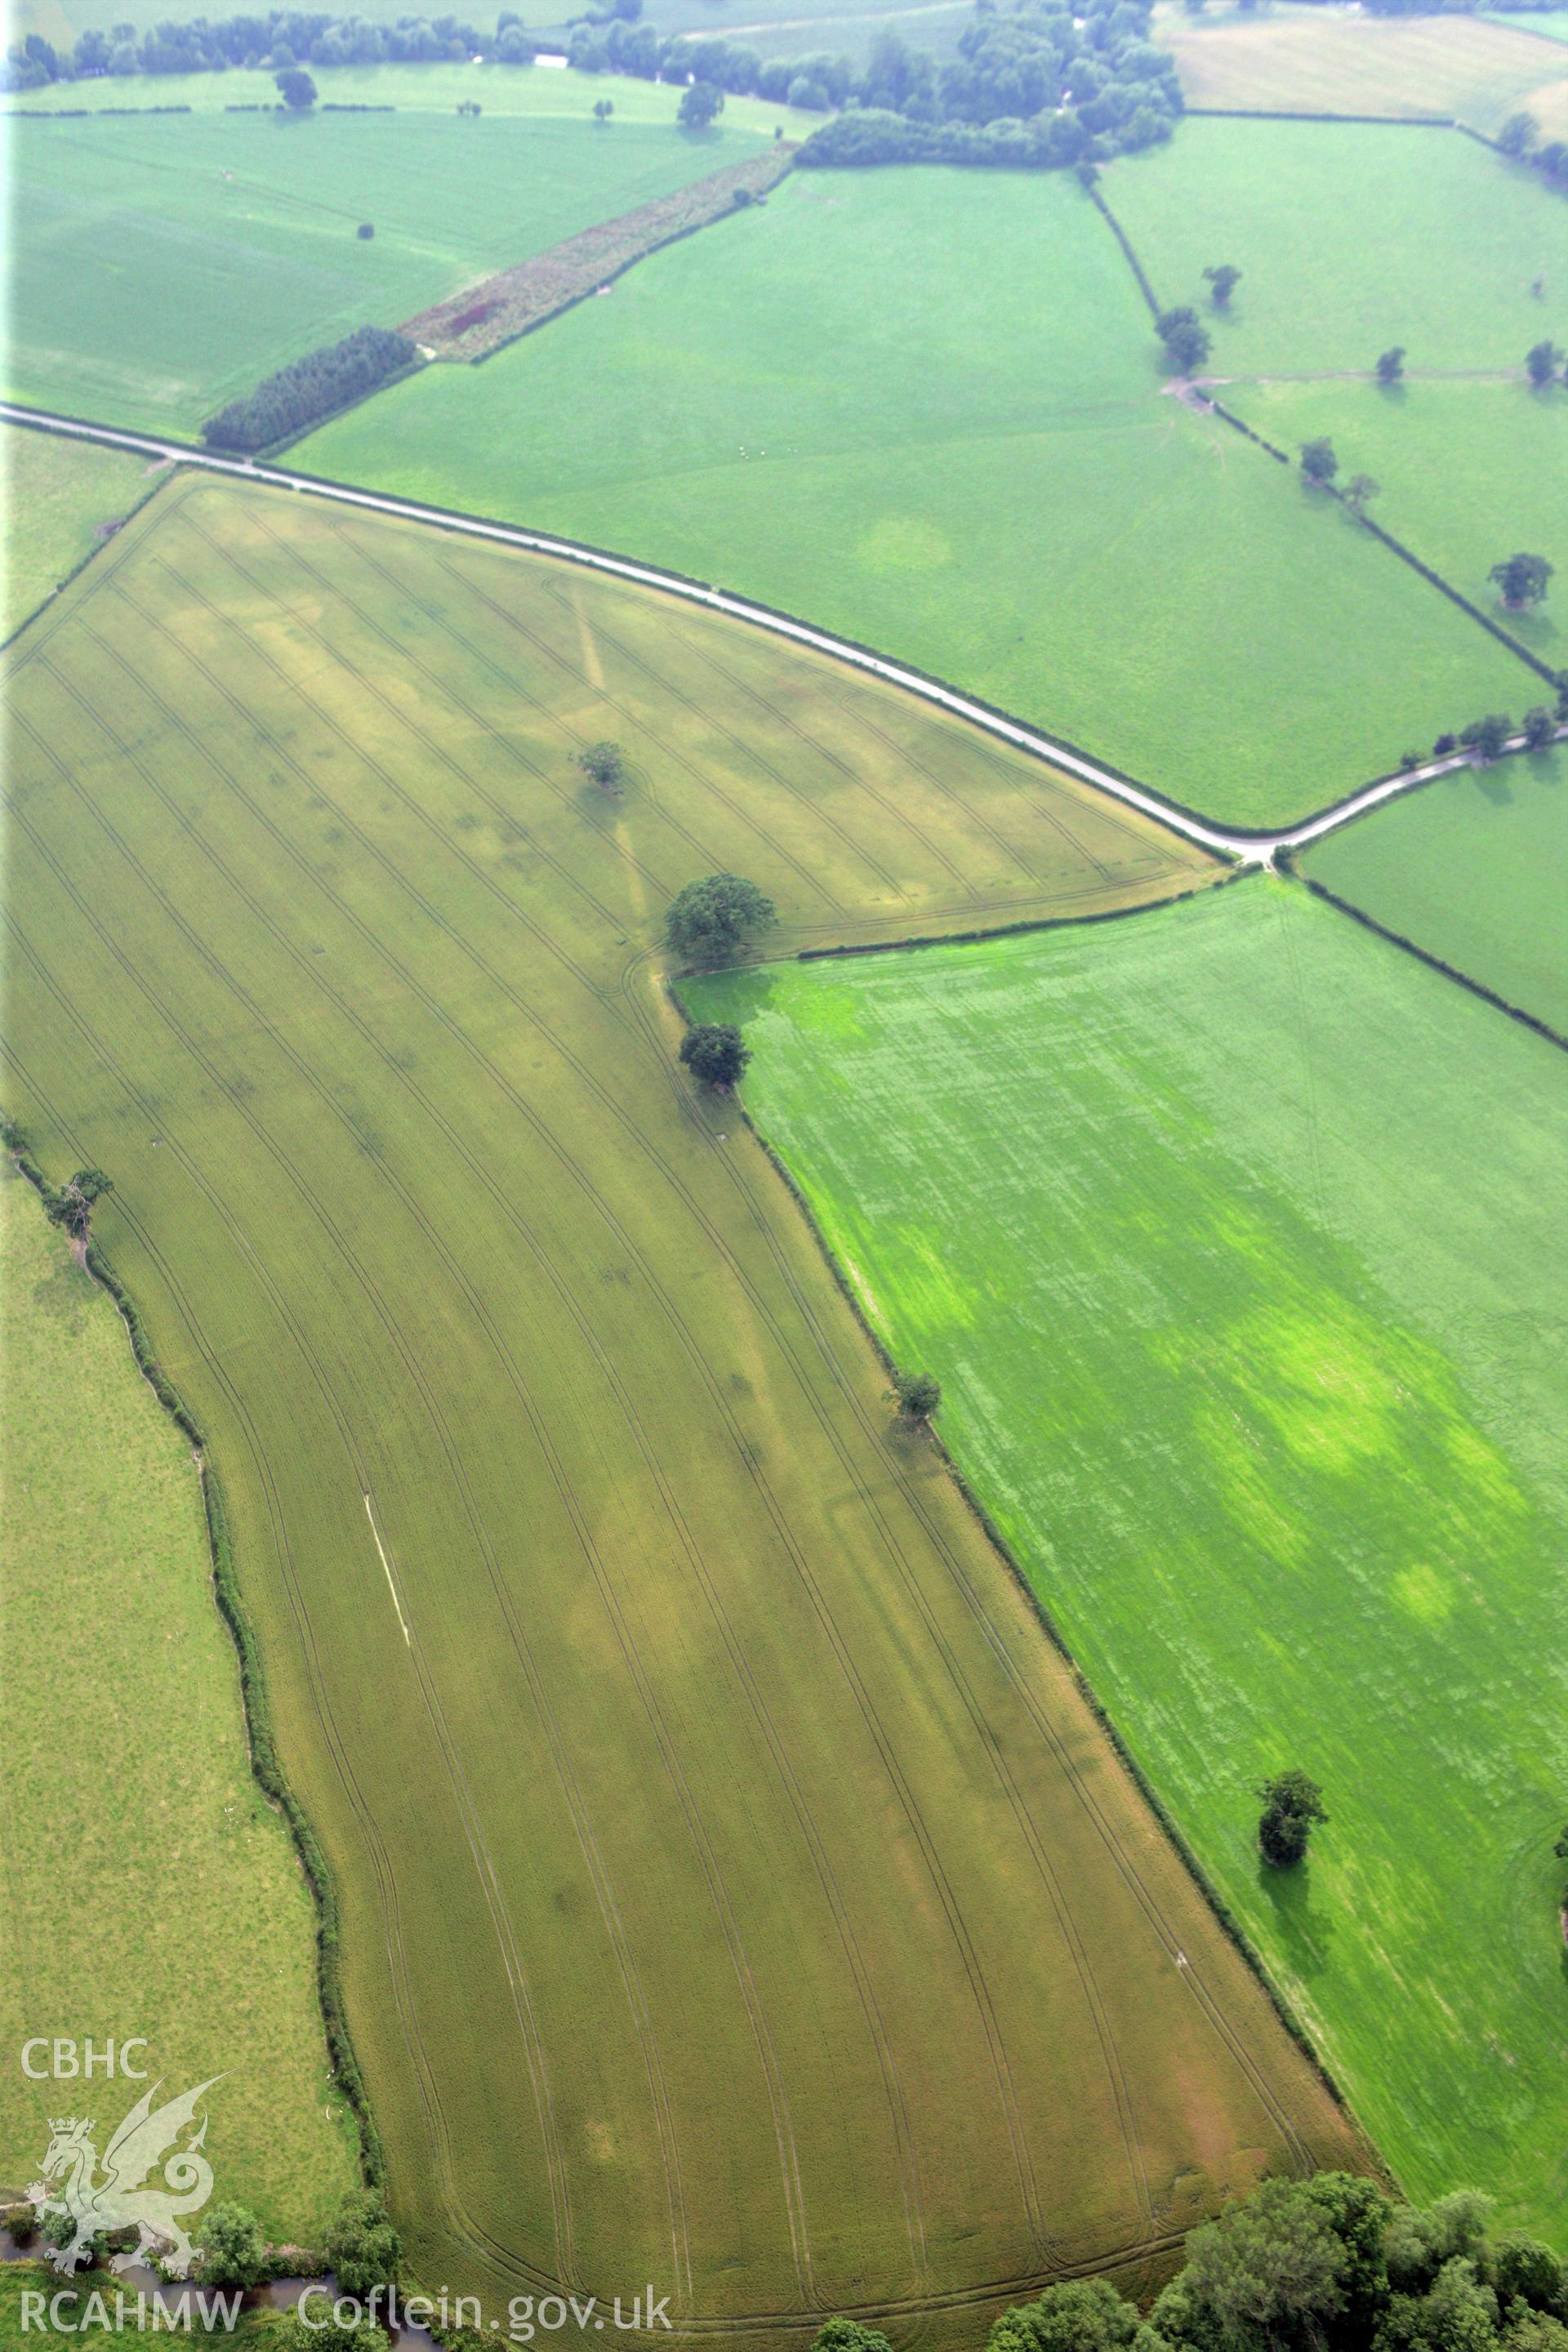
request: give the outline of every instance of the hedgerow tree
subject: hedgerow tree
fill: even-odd
[[[1497,134],[1497,145],[1504,153],[1516,157],[1522,156],[1536,145],[1539,138],[1539,123],[1529,111],[1519,111],[1508,118]]]
[[[679,1060],[704,1084],[719,1092],[730,1089],[739,1081],[750,1059],[750,1050],[744,1045],[740,1029],[731,1024],[697,1024],[689,1030],[679,1047]]]
[[[1476,751],[1484,764],[1501,755],[1512,733],[1512,723],[1509,715],[1492,712],[1471,722],[1460,731],[1459,744]]]
[[[1007,2311],[993,2325],[986,2352],[1121,2352],[1133,2342],[1140,2320],[1136,2307],[1122,2297],[1108,2279],[1064,2281],[1047,2288],[1034,2303]]]
[[[826,2322],[815,2338],[814,2352],[891,2352],[891,2347],[886,2336],[847,2317],[836,2316]]]
[[[1300,1863],[1306,1854],[1312,1825],[1328,1821],[1318,1785],[1300,1769],[1292,1769],[1277,1775],[1258,1789],[1264,1806],[1258,1827],[1258,1843],[1265,1859],[1275,1867],[1289,1867]]]
[[[1394,345],[1381,353],[1375,364],[1375,371],[1379,383],[1389,387],[1403,379],[1405,347]]]
[[[364,2302],[374,2287],[395,2285],[399,2274],[401,2241],[380,2197],[369,2190],[350,2193],[343,2200],[327,2241],[328,2267],[337,2279],[340,2294]]]
[[[313,79],[309,73],[299,68],[287,68],[275,74],[273,79],[287,109],[298,111],[307,110],[315,104],[318,93]]]
[[[1215,308],[1223,310],[1228,305],[1232,293],[1243,274],[1239,268],[1229,264],[1206,267],[1202,275],[1211,289],[1211,299]]]
[[[1518,552],[1490,568],[1488,577],[1499,589],[1505,604],[1510,609],[1517,610],[1538,604],[1544,600],[1555,567],[1540,554]]]
[[[1556,722],[1552,712],[1543,705],[1533,706],[1525,713],[1521,725],[1526,748],[1533,752],[1549,747],[1555,739]]]
[[[1300,453],[1301,470],[1308,480],[1319,487],[1330,487],[1338,469],[1338,459],[1331,440],[1324,436],[1300,445]]]
[[[77,1170],[66,1185],[54,1193],[46,1203],[47,1216],[82,1242],[89,1236],[92,1206],[99,1198],[113,1189],[111,1181],[101,1169],[90,1166]]]
[[[269,2275],[268,2240],[256,2216],[241,2204],[228,2203],[210,2208],[202,2223],[203,2252],[200,2274],[204,2284],[247,2289],[261,2284]]]
[[[893,1394],[897,1397],[900,1416],[912,1421],[928,1421],[941,1405],[941,1384],[931,1374],[918,1372],[899,1372],[894,1375]]]
[[[688,883],[671,903],[665,920],[668,943],[683,958],[704,965],[731,961],[751,936],[772,926],[777,918],[773,904],[752,882],[731,874],[721,873]]]
[[[1346,502],[1358,516],[1363,516],[1368,504],[1380,494],[1381,487],[1374,478],[1364,473],[1359,473],[1352,478],[1345,488],[1343,495]]]
[[[1551,340],[1542,340],[1531,347],[1526,355],[1525,365],[1531,384],[1539,390],[1552,383],[1563,354]]]
[[[1189,376],[1209,357],[1211,339],[1191,305],[1182,305],[1162,311],[1155,320],[1155,330],[1164,346],[1167,362],[1175,373]]]

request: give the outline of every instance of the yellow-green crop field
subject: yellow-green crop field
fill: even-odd
[[[114,1177],[94,1224],[222,1471],[284,1766],[333,1864],[342,1905],[344,1989],[416,2275],[498,2299],[548,2284],[627,2296],[651,2280],[681,2324],[758,2342],[848,2305],[933,2346],[967,2340],[1016,2285],[1079,2263],[1146,2270],[1218,2193],[1258,2172],[1365,2157],[1196,1890],[931,1447],[893,1426],[880,1369],[784,1190],[731,1107],[698,1098],[681,1069],[656,943],[670,893],[714,867],[747,872],[779,901],[784,947],[1101,911],[1201,887],[1215,872],[1167,833],[843,668],[617,583],[282,494],[185,479],[160,497],[20,641],[11,667],[8,1097],[55,1181],[89,1158]],[[573,763],[583,743],[608,735],[626,745],[631,782],[608,799]]]

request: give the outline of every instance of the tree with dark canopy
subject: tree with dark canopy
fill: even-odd
[[[941,1405],[941,1383],[930,1373],[900,1372],[895,1374],[893,1391],[898,1400],[900,1416],[912,1421],[928,1421]]]
[[[1300,1862],[1306,1854],[1312,1825],[1328,1821],[1318,1785],[1300,1770],[1293,1769],[1278,1774],[1258,1789],[1264,1806],[1258,1827],[1258,1843],[1265,1859],[1275,1867],[1289,1867]]]
[[[679,1047],[679,1059],[704,1085],[720,1091],[731,1089],[741,1077],[750,1059],[750,1050],[744,1045],[740,1029],[731,1024],[697,1024],[689,1030]]]
[[[47,1212],[52,1221],[63,1226],[76,1239],[84,1242],[89,1234],[91,1209],[98,1199],[113,1189],[111,1181],[102,1170],[89,1165],[77,1170],[66,1185],[51,1195],[47,1202]]]
[[[592,781],[607,792],[615,792],[624,781],[626,770],[625,754],[622,746],[612,740],[601,740],[589,745],[574,756],[576,764]]]
[[[1320,437],[1301,445],[1300,449],[1301,469],[1307,479],[1317,487],[1327,488],[1331,486],[1338,470],[1338,459],[1331,440],[1326,437]]]
[[[288,110],[295,111],[308,110],[315,104],[318,95],[316,84],[309,73],[299,68],[288,68],[274,75],[275,83]]]
[[[1504,603],[1511,610],[1521,610],[1541,604],[1544,599],[1555,567],[1546,559],[1535,553],[1517,552],[1492,567],[1488,577],[1499,589]]]
[[[710,126],[724,107],[723,91],[712,82],[701,80],[692,82],[683,92],[678,109],[677,120],[683,129],[700,130]]]
[[[1531,347],[1526,355],[1525,366],[1531,384],[1538,389],[1543,389],[1552,383],[1563,360],[1563,352],[1551,340],[1542,340]]]
[[[1211,289],[1211,299],[1215,308],[1223,310],[1227,307],[1232,294],[1243,273],[1238,267],[1227,264],[1205,268],[1202,274]]]
[[[734,875],[721,873],[688,883],[671,903],[665,920],[669,946],[689,961],[704,964],[720,964],[732,961],[751,936],[772,926],[777,918],[773,904],[751,882]]]
[[[1503,754],[1513,730],[1511,719],[1507,714],[1490,713],[1472,721],[1460,731],[1460,744],[1476,751],[1484,765]]]
[[[374,2287],[395,2285],[400,2273],[401,2241],[381,2198],[372,2190],[352,2192],[344,2199],[327,2242],[328,2266],[336,2278],[340,2294],[366,2302]]]
[[[1378,382],[1384,386],[1391,386],[1403,378],[1405,347],[1394,345],[1379,355],[1375,368]]]

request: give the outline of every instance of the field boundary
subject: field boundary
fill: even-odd
[[[1293,866],[1292,870],[1307,890],[1392,944],[1408,953],[1449,980],[1459,984],[1563,1052],[1568,1053],[1568,1037],[1479,981],[1387,925],[1313,877]]]
[[[1044,1599],[1027,1579],[998,1527],[937,1431],[928,1424],[927,1436],[959,1496],[1072,1677],[1073,1685],[1158,1822],[1200,1895],[1262,1990],[1287,2033],[1302,2053],[1337,2106],[1354,2125],[1379,2169],[1392,2178],[1344,2091],[1280,1990],[1241,1923],[1210,1880],[1192,1846],[1088,1679]],[[737,1094],[732,1106],[792,1198],[830,1276],[884,1371],[892,1379],[898,1369],[875,1328],[804,1191],[783,1158]],[[906,945],[921,948],[975,943],[978,940],[1064,926],[1047,919],[980,933],[952,934],[910,942],[879,942],[812,951],[817,956],[875,954]],[[679,993],[679,978],[666,979],[666,993],[689,1029],[692,1020]],[[1154,911],[1152,905],[1079,920],[1087,922]],[[1175,905],[1198,894],[1188,890],[1154,905]],[[751,968],[765,969],[765,959]],[[696,978],[695,970],[679,977]]]
[[[227,1517],[218,1474],[208,1459],[206,1434],[160,1364],[132,1293],[119,1277],[101,1247],[89,1237],[83,1252],[84,1266],[115,1302],[130,1340],[134,1361],[162,1406],[191,1446],[201,1493],[215,1601],[233,1641],[239,1675],[242,1719],[250,1769],[263,1794],[283,1815],[315,1909],[318,2001],[331,2072],[355,2119],[362,2174],[368,2185],[380,2186],[385,2179],[380,2139],[348,2024],[341,1984],[339,1912],[335,1882],[305,1811],[289,1785],[278,1759],[265,1682],[256,1641],[240,1596]],[[11,1128],[5,1147],[18,1171],[47,1202],[55,1191],[16,1128]]]
[[[1462,761],[1432,762],[1417,770],[1378,778],[1286,827],[1271,830],[1218,826],[1190,807],[1159,793],[1068,741],[1023,724],[1010,714],[907,663],[890,660],[870,647],[817,628],[758,600],[742,598],[707,583],[581,542],[494,520],[366,490],[300,471],[224,457],[182,444],[0,400],[0,420],[136,450],[261,487],[286,489],[574,563],[673,595],[767,630],[900,687],[1055,767],[1070,772],[1223,858],[1268,864],[1278,850],[1313,836],[1379,803],[1386,796]]]
[[[1193,119],[1219,119],[1318,122],[1329,124],[1353,124],[1416,129],[1437,128],[1464,128],[1457,117],[1441,115],[1391,115],[1366,113],[1336,113],[1317,110],[1255,109],[1187,106],[1184,112]]]
[[[4,655],[79,576],[111,545],[121,531],[165,486],[171,476],[164,472],[150,482],[143,491],[116,521],[114,530],[96,541],[61,579],[38,602],[0,642],[0,655]]]

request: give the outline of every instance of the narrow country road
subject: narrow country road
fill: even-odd
[[[881,678],[1078,777],[1220,856],[1267,866],[1281,848],[1302,846],[1414,786],[1471,763],[1471,754],[1463,751],[1377,781],[1291,827],[1270,834],[1220,829],[1085,758],[1082,754],[920,674],[844,640],[710,586],[566,541],[417,502],[331,482],[270,466],[0,401],[0,420],[383,513],[468,537],[521,548],[648,586],[772,632]]]

